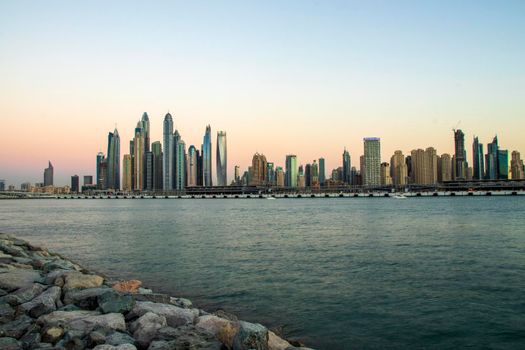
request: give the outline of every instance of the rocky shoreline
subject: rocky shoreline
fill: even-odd
[[[64,257],[7,234],[0,234],[0,350],[50,349],[141,350],[228,350],[277,350],[308,349],[298,344],[286,341],[262,325],[239,320],[233,315],[221,311],[210,313],[194,307],[189,300],[156,293],[149,289],[141,287],[141,282],[137,280],[123,281],[112,281],[91,272]]]

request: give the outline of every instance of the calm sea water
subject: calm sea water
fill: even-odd
[[[35,243],[42,244],[79,262],[91,269],[116,277],[141,279],[148,286],[167,293],[190,298],[199,306],[212,311],[221,308],[250,321],[260,322],[283,331],[285,336],[303,340],[307,345],[323,349],[489,348],[510,349],[525,348],[525,199],[513,197],[415,198],[399,200],[385,198],[297,199],[121,200],[0,200],[0,231],[16,234]]]

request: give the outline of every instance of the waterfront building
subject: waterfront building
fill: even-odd
[[[380,171],[381,183],[382,186],[391,186],[392,184],[392,178],[390,175],[390,167],[389,163],[385,162],[384,161],[381,165]]]
[[[240,172],[240,168],[237,164],[234,168],[234,184],[238,186],[241,184]]]
[[[163,159],[162,146],[159,140],[151,144],[151,150],[153,157],[153,175],[152,184],[153,190],[158,191],[163,189]]]
[[[306,164],[304,170],[305,183],[305,187],[311,187],[311,164]]]
[[[212,154],[211,133],[211,129],[210,125],[207,125],[206,128],[202,146],[202,158],[203,180],[203,186],[207,187],[212,186]]]
[[[356,167],[353,166],[351,169],[351,174],[352,178],[351,180],[352,186],[358,186],[361,184],[360,179],[360,175],[356,168]]]
[[[509,169],[509,165],[508,167],[509,162],[508,157],[508,150],[498,150],[498,179],[506,180],[508,179]]]
[[[311,164],[310,177],[310,186],[313,187],[319,187],[320,183],[319,182],[319,166],[316,160],[313,160],[313,163]]]
[[[263,154],[255,153],[252,159],[252,164],[250,174],[250,180],[249,184],[253,186],[261,186],[266,184],[267,161],[265,156]]]
[[[324,186],[326,179],[325,160],[324,158],[319,158],[318,163],[319,161],[319,182],[321,186]]]
[[[438,182],[441,183],[445,181],[451,181],[452,179],[452,168],[453,168],[452,164],[452,159],[450,155],[451,154],[443,153],[438,159]]]
[[[524,166],[523,160],[521,159],[520,154],[518,151],[513,151],[511,155],[511,176],[513,180],[520,180],[525,179]]]
[[[342,170],[342,167],[338,167],[340,168],[333,169],[331,175],[331,180],[335,182],[336,181],[340,181],[340,178],[343,176],[340,174],[340,170]]]
[[[492,142],[487,145],[487,153],[485,156],[485,178],[491,180],[498,179],[498,153],[499,149],[497,136],[495,136]]]
[[[144,135],[144,153],[149,152],[151,151],[150,146],[150,123],[148,115],[146,112],[144,112],[141,119],[141,125]]]
[[[122,187],[123,191],[129,192],[132,191],[132,159],[130,154],[126,154],[123,156],[122,171]]]
[[[438,161],[436,151],[433,147],[429,147],[425,150],[419,149],[411,151],[412,176],[411,181],[412,183],[420,185],[426,185],[433,184],[437,183],[438,177]]]
[[[274,185],[275,183],[275,175],[274,164],[273,162],[269,162],[267,163],[266,178],[266,183],[270,185]]]
[[[286,172],[286,177],[285,186],[294,188],[297,187],[297,156],[295,155],[287,155],[286,158],[286,166],[285,164]]]
[[[106,189],[113,189],[118,191],[120,188],[120,139],[119,134],[117,129],[115,128],[113,133],[109,132],[108,135],[107,162],[107,168]]]
[[[98,152],[96,158],[96,185],[98,189],[100,189],[101,179],[101,173],[100,169],[101,165],[105,159],[104,153],[100,152]]]
[[[380,166],[381,162],[380,149],[380,138],[370,137],[372,138],[364,138],[364,156],[363,154],[364,166],[364,185],[367,186],[377,186],[381,184],[380,177]]]
[[[71,192],[75,193],[79,193],[80,189],[79,175],[74,175],[72,176],[71,177]]]
[[[143,122],[139,121],[135,129],[135,135],[133,141],[133,190],[140,191],[145,188],[145,170],[146,172],[145,163],[145,133],[142,127],[142,123]]]
[[[407,168],[407,184],[411,181],[412,177],[412,160],[411,155],[407,155],[405,159],[405,161]]]
[[[305,188],[306,185],[305,180],[305,172],[303,167],[302,165],[298,167],[297,182],[297,187],[300,188]]]
[[[144,190],[149,191],[153,191],[153,187],[154,167],[154,158],[153,153],[150,151],[145,153],[145,175],[144,173],[145,179],[145,183]]]
[[[86,186],[90,186],[94,185],[93,180],[93,176],[91,175],[84,175],[83,178],[83,185]]]
[[[163,187],[164,191],[169,191],[173,190],[173,179],[174,175],[173,170],[174,147],[173,140],[173,120],[171,114],[167,113],[164,119],[163,126],[163,142],[164,146],[163,157]]]
[[[241,182],[242,186],[247,186],[250,182],[250,177],[251,167],[248,167],[248,170],[244,172],[242,178],[241,177]]]
[[[5,180],[1,179],[0,180],[0,191],[5,191]]]
[[[454,180],[465,180],[467,176],[467,170],[468,166],[466,158],[466,153],[464,139],[464,134],[461,129],[454,130],[455,150],[454,158],[455,160],[454,173],[455,175]]]
[[[105,190],[107,181],[106,182],[107,174],[107,159],[104,157],[101,161],[98,166],[99,168],[99,181],[97,184],[97,189],[100,190]]]
[[[480,180],[484,178],[484,157],[483,144],[479,143],[479,141],[478,137],[474,137],[473,144],[473,179],[478,180]]]
[[[202,153],[198,150],[196,150],[197,168],[197,186],[203,186],[203,164]]]
[[[23,182],[25,183],[22,183],[20,189],[22,190],[20,191],[29,192],[31,189],[31,183],[27,182]],[[1,187],[1,183],[0,186],[0,191],[2,190]],[[0,180],[0,182],[4,181],[5,180]]]
[[[48,166],[45,170],[44,168],[44,186],[53,186],[54,180],[54,169],[50,161],[48,161]]]
[[[284,187],[285,185],[285,175],[282,167],[277,167],[275,172],[276,182],[276,186],[279,187]]]
[[[217,134],[217,139],[216,160],[217,182],[217,186],[227,186],[227,139],[225,131],[219,131]]]
[[[197,154],[198,152],[193,144],[188,148],[187,163],[187,185],[190,187],[197,186]]]
[[[342,179],[344,183],[349,184],[351,184],[351,178],[350,174],[351,168],[351,158],[349,153],[345,148],[342,156],[343,160],[343,165],[342,167],[343,171],[342,175],[343,179]]]
[[[185,141],[181,140],[179,135],[176,145],[175,154],[176,154],[175,173],[176,178],[175,181],[175,186],[176,190],[180,191],[185,189],[186,177],[185,179],[186,171],[186,154]]]
[[[391,158],[390,165],[390,177],[391,175],[393,185],[399,187],[407,185],[407,177],[408,175],[406,162],[403,154],[401,150],[396,150]]]
[[[131,169],[131,176],[130,178],[131,180],[130,185],[132,190],[135,182],[134,171],[133,173],[134,165],[134,139],[131,139],[129,143],[129,154],[131,158],[131,163],[130,161]]]

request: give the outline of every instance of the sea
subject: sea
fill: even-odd
[[[397,199],[388,198],[218,199],[30,199],[0,201],[0,232],[13,234],[66,256],[90,269],[116,279],[140,279],[146,287],[175,296],[189,298],[198,307],[208,311],[223,310],[251,322],[261,323],[282,335],[316,349],[525,349],[525,199],[520,197],[493,197],[441,197]]]

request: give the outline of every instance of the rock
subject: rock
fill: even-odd
[[[150,293],[144,293],[134,294],[133,296],[136,301],[152,301],[150,302],[169,304],[171,301],[171,297],[165,294],[157,293],[152,293],[154,292]]]
[[[44,279],[44,283],[48,285],[53,285],[58,278],[62,281],[56,285],[63,287],[64,280],[63,282],[63,276],[69,272],[71,271],[67,270],[64,270],[58,269],[50,272],[46,275]]]
[[[126,333],[118,332],[114,332],[106,336],[105,341],[106,344],[117,346],[118,345],[127,344],[131,344],[135,345],[135,339]]]
[[[13,257],[26,257],[28,256],[24,249],[23,248],[18,246],[1,243],[0,244],[0,251],[2,251],[7,255],[9,255]]]
[[[24,335],[20,340],[20,341],[25,349],[30,349],[34,348],[37,344],[41,342],[41,336],[39,332],[35,331],[36,332],[29,332]]]
[[[10,294],[2,298],[2,299],[6,301],[13,306],[25,303],[30,301],[43,292],[47,287],[39,283],[35,283],[25,287],[21,288]]]
[[[291,345],[289,342],[281,338],[271,331],[269,331],[268,334],[268,346],[269,350],[284,350],[290,347]]]
[[[109,313],[109,314],[89,316],[72,320],[69,324],[70,329],[74,329],[81,330],[86,333],[91,332],[94,328],[98,327],[116,330],[122,331],[126,331],[126,326],[124,318],[122,314],[118,313]]]
[[[0,302],[0,318],[11,319],[12,319],[15,313],[15,311],[9,304],[4,302]]]
[[[54,270],[76,270],[77,266],[71,262],[70,262],[66,260],[57,258],[57,259],[52,260],[44,263],[42,267],[42,270],[47,273]]]
[[[29,313],[30,316],[36,318],[44,314],[46,314],[56,310],[56,303],[59,299],[61,295],[61,291],[60,287],[55,286],[50,288],[35,298],[31,301],[23,304],[20,307],[24,312]]]
[[[103,313],[113,313],[111,312],[126,313],[131,311],[135,303],[135,301],[131,295],[127,294],[121,294],[113,290],[109,290],[109,291],[98,296],[97,299],[98,304]]]
[[[5,264],[12,262],[14,260],[12,255],[7,254],[0,252],[0,263],[7,263]]]
[[[68,304],[70,305],[68,305],[63,306],[57,309],[60,311],[77,311],[82,309],[73,304]]]
[[[0,288],[5,290],[9,292],[22,288],[26,288],[31,286],[35,282],[39,282],[41,278],[40,274],[37,271],[19,268],[0,268]]]
[[[78,306],[83,309],[93,310],[98,307],[98,297],[112,289],[105,286],[98,288],[81,289],[79,290],[75,289],[66,291],[63,300],[65,304],[74,304]]]
[[[85,335],[84,331],[80,330],[68,330],[60,341],[55,345],[60,348],[64,348],[70,350],[84,350],[87,346],[87,341],[84,341]]]
[[[174,305],[178,306],[182,308],[190,308],[192,307],[192,303],[189,299],[181,298],[175,298],[171,297],[170,299],[170,303]]]
[[[65,280],[64,289],[68,290],[73,289],[80,289],[93,288],[100,287],[104,280],[101,276],[94,275],[90,275],[79,273],[69,273],[65,275]]]
[[[246,350],[250,349],[261,350],[268,350],[268,330],[263,326],[259,324],[255,324],[243,321],[240,321],[239,324],[240,328],[234,338],[233,345],[233,350]]]
[[[104,345],[99,345],[94,348],[93,350],[137,350],[137,349],[134,345],[130,344],[123,344],[116,346],[111,345],[107,344],[102,344]]]
[[[0,289],[0,297],[2,297],[9,294],[8,293],[8,292],[2,289]]]
[[[14,338],[19,339],[24,335],[33,322],[31,318],[25,315],[23,315],[12,321],[0,326],[0,337],[10,337]]]
[[[137,342],[140,347],[145,348],[147,347],[155,336],[158,330],[163,327],[167,324],[165,316],[160,316],[152,312],[148,312],[143,315],[137,320],[130,325],[130,329],[133,333],[133,337]]]
[[[33,261],[32,259],[23,257],[15,257],[13,258],[17,263],[27,265],[31,267],[31,265]]]
[[[153,290],[146,288],[138,288],[138,291],[136,291],[140,294],[152,294],[153,292]]]
[[[196,328],[207,332],[212,335],[224,344],[231,348],[233,345],[234,338],[237,332],[238,328],[237,324],[229,320],[213,315],[207,315],[198,317],[196,324]]]
[[[21,341],[20,343],[17,339],[10,337],[2,337],[4,338],[0,338],[0,349],[5,350],[21,350],[23,349],[22,345]]]
[[[194,319],[198,316],[198,310],[194,309],[185,309],[169,304],[155,303],[145,301],[147,302],[137,302],[131,312],[130,311],[131,316],[138,317],[142,316],[148,312],[152,312],[158,315],[166,317],[167,324],[173,327],[176,327],[190,323],[193,323]]]
[[[105,336],[104,332],[98,331],[94,331],[90,333],[88,337],[89,343],[88,343],[90,347],[94,347],[101,344],[105,344],[106,342],[106,334]]]
[[[171,340],[156,340],[152,341],[148,349],[149,350],[185,350],[189,349],[196,350],[219,350],[223,349],[223,345],[214,338],[213,336],[206,332],[199,330],[193,325],[188,324],[175,329],[178,334]]]
[[[37,320],[37,324],[45,327],[60,326],[64,326],[70,323],[71,321],[88,317],[101,315],[100,313],[95,311],[80,310],[78,311],[55,311],[50,313],[46,315],[40,316]]]
[[[214,314],[219,317],[235,322],[239,321],[238,320],[237,316],[234,315],[223,310],[217,310]]]
[[[42,334],[42,340],[45,342],[54,344],[61,338],[64,333],[64,329],[61,327],[50,327],[46,329],[45,329]]]
[[[127,280],[129,281],[125,281],[117,283],[112,286],[112,288],[120,292],[133,293],[137,293],[140,286],[141,286],[142,282],[138,280]]]

